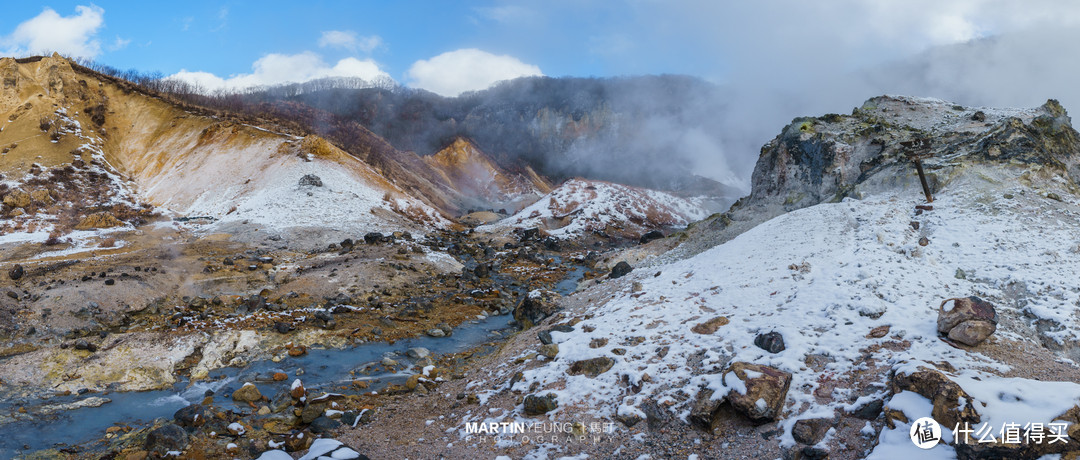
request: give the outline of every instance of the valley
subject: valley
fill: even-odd
[[[735,201],[736,186],[693,176],[681,165],[657,167],[658,177],[640,181],[616,171],[562,178],[557,167],[531,159],[537,144],[570,158],[628,126],[647,125],[633,110],[584,98],[582,113],[509,102],[516,88],[556,84],[544,79],[521,81],[452,102],[430,137],[412,136],[393,123],[406,109],[365,99],[439,101],[432,96],[374,92],[352,94],[383,112],[369,118],[291,100],[248,102],[235,110],[124,80],[54,55],[0,60],[0,425],[2,458],[456,458],[893,458],[926,454],[940,458],[1075,458],[1080,452],[1080,353],[1077,344],[1080,136],[1057,100],[1032,108],[970,107],[933,98],[876,96],[846,114],[797,117],[762,147],[746,195]],[[962,442],[961,427],[1005,427],[1045,427],[1059,442]],[[941,444],[924,451],[908,435],[928,418],[941,426]],[[918,154],[932,202],[924,195],[910,145],[927,145]],[[503,129],[523,131],[521,145],[495,135]],[[666,151],[655,145],[635,148],[654,156]],[[613,85],[659,84],[645,79]]]

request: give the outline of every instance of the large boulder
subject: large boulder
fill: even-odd
[[[792,377],[790,373],[768,366],[744,362],[733,362],[722,375],[722,380],[725,385],[732,389],[726,397],[734,409],[756,422],[764,422],[776,420],[782,412]]]
[[[530,292],[520,301],[513,314],[514,318],[520,323],[523,329],[531,328],[560,309],[558,302],[559,295],[555,292],[540,290],[535,290]]]
[[[524,400],[524,410],[527,415],[540,415],[551,411],[557,408],[558,405],[555,394],[548,394],[543,396],[531,395],[526,396]]]
[[[5,195],[3,199],[4,204],[12,208],[24,208],[30,206],[32,201],[32,197],[31,194],[21,190],[14,190]]]
[[[147,436],[145,445],[145,449],[150,452],[157,455],[162,456],[169,452],[182,452],[187,446],[189,439],[187,432],[181,427],[175,424],[167,424],[150,432]]]
[[[996,311],[993,305],[975,296],[944,300],[939,307],[937,323],[938,332],[952,340],[970,346],[975,346],[983,341],[996,331],[997,321]],[[951,301],[951,308],[945,309]]]
[[[957,423],[966,422],[973,426],[980,422],[980,417],[974,407],[974,399],[967,394],[959,385],[937,370],[921,368],[913,373],[895,372],[890,383],[891,390],[894,394],[904,391],[912,391],[930,400],[933,405],[931,415],[937,422],[947,427],[954,427]]]
[[[599,357],[573,362],[567,371],[568,375],[584,375],[590,378],[594,378],[612,368],[615,362],[612,358],[606,357]]]
[[[123,225],[123,222],[119,220],[111,214],[107,212],[98,212],[84,217],[74,228],[78,230],[89,230],[103,228],[111,228]]]

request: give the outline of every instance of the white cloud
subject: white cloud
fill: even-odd
[[[101,43],[94,37],[104,23],[102,7],[92,6],[76,6],[76,14],[69,16],[61,16],[54,10],[47,7],[37,16],[19,24],[11,35],[0,39],[0,46],[10,55],[41,54],[55,52],[75,57],[94,58],[101,52]]]
[[[390,76],[379,68],[377,63],[369,59],[363,60],[351,57],[340,60],[332,66],[325,62],[321,56],[311,51],[292,55],[278,54],[269,54],[252,63],[253,73],[235,75],[225,78],[207,72],[183,70],[167,78],[174,78],[198,85],[201,89],[211,91],[220,90],[233,91],[253,87],[274,85],[286,83],[303,82],[326,77],[357,77],[370,81],[390,79]]]
[[[383,44],[381,37],[376,35],[368,36],[358,36],[354,31],[341,31],[334,30],[323,32],[317,44],[321,47],[334,47],[341,48],[355,52],[360,51],[366,53],[370,53]]]
[[[441,54],[430,59],[417,61],[411,66],[406,75],[410,86],[425,89],[444,96],[456,96],[463,92],[484,89],[496,82],[523,76],[543,75],[538,66],[526,64],[511,56],[503,55],[496,55],[476,49],[461,49]]]
[[[483,16],[491,20],[502,23],[516,23],[526,21],[533,19],[536,15],[534,11],[526,7],[519,5],[501,5],[503,6],[478,8],[474,9]]]

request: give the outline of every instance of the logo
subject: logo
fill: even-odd
[[[909,434],[912,441],[916,446],[922,449],[929,449],[937,445],[941,440],[941,430],[940,425],[932,418],[928,417],[924,417],[916,420],[911,426]]]

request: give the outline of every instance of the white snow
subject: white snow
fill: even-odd
[[[559,357],[547,365],[526,371],[515,388],[524,389],[538,381],[538,393],[555,393],[562,407],[589,407],[599,417],[635,412],[646,399],[674,401],[672,409],[685,419],[699,387],[712,388],[716,398],[730,391],[746,391],[732,373],[724,384],[719,373],[703,373],[684,364],[695,354],[702,353],[702,368],[720,370],[728,361],[746,361],[776,367],[793,374],[784,417],[790,419],[847,407],[850,399],[842,384],[832,394],[832,402],[819,404],[813,395],[827,379],[839,379],[864,365],[865,353],[879,363],[902,370],[946,361],[959,370],[949,376],[981,403],[976,408],[986,421],[1045,422],[1075,405],[1080,396],[1080,385],[1070,382],[1049,382],[999,377],[993,373],[1008,368],[980,354],[978,349],[958,349],[938,339],[936,328],[937,306],[946,298],[979,295],[997,305],[999,317],[1026,315],[1061,325],[1052,335],[1065,343],[1075,343],[1079,322],[1075,312],[1080,296],[1075,280],[1080,278],[1080,228],[1077,224],[1080,208],[1046,199],[1037,189],[1005,189],[993,182],[954,184],[937,194],[934,210],[916,217],[913,207],[921,202],[916,195],[887,195],[814,206],[777,217],[725,243],[686,260],[632,272],[611,297],[586,308],[590,317],[577,325],[574,334],[552,334],[561,351]],[[571,362],[600,356],[614,357],[615,367],[595,378],[565,375]],[[756,334],[780,331],[787,349],[773,355],[753,345]],[[1025,324],[1011,328],[1003,322],[992,340],[1032,340],[1033,328]],[[709,336],[690,332],[693,325],[721,315],[731,321]],[[882,444],[913,446],[905,428],[882,434]],[[815,372],[804,363],[808,354],[825,355],[831,360],[823,372]],[[867,334],[879,325],[891,328],[884,338],[867,338]],[[642,390],[629,396],[620,381],[624,377]],[[600,337],[609,338],[607,346],[590,349],[589,342]],[[616,346],[629,350],[624,357],[610,353]],[[889,405],[904,405],[906,396],[897,395]],[[626,340],[637,335],[646,338],[640,346]],[[633,281],[643,284],[641,292],[629,292]],[[659,347],[670,347],[664,359],[655,353]],[[955,277],[958,267],[968,273],[967,280]],[[925,235],[931,243],[924,247],[917,243]],[[911,229],[910,221],[920,221],[920,230]],[[897,347],[872,347],[890,341]],[[1023,302],[1009,301],[1019,294]]]
[[[610,225],[619,226],[636,225],[641,222],[651,222],[650,226],[683,226],[707,216],[708,212],[689,201],[664,192],[599,181],[573,179],[564,183],[531,205],[504,220],[478,228],[481,232],[516,227],[545,227],[553,237],[564,238],[580,235],[586,232],[604,230]]]

